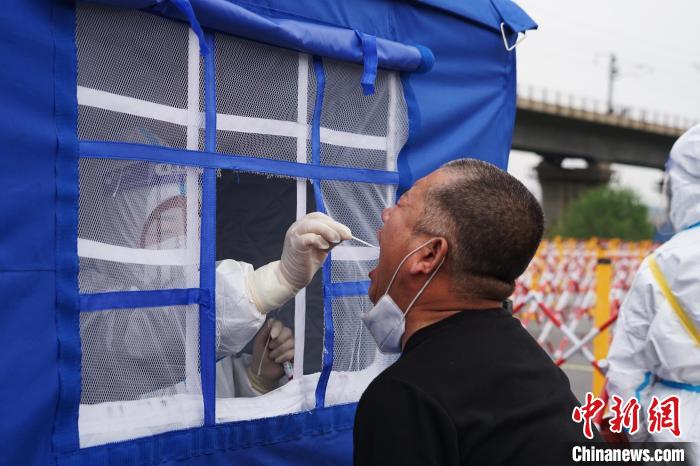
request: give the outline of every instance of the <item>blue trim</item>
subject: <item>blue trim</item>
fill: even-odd
[[[330,296],[333,298],[351,296],[367,296],[371,281],[356,281],[354,282],[349,282],[327,283],[324,288],[325,294]]]
[[[322,267],[322,278],[324,294],[323,300],[324,304],[324,335],[322,357],[322,368],[316,388],[315,395],[315,402],[316,408],[323,408],[325,404],[325,394],[333,360],[333,341],[334,337],[331,299],[326,292],[326,284],[331,283],[330,271],[331,267],[331,253],[329,253]],[[325,88],[325,73],[322,60],[318,55],[313,57],[313,66],[316,82],[316,93],[311,132],[312,156],[312,162],[316,168],[320,168],[320,132],[321,118]],[[321,180],[316,178],[313,183],[313,187],[317,210],[321,212],[326,213],[322,192]]]
[[[693,229],[699,227],[700,227],[700,221],[687,227],[682,230],[688,230]]]
[[[144,308],[160,307],[180,305],[200,304],[204,306],[210,306],[210,296],[209,291],[196,288],[185,289],[109,292],[80,295],[80,312],[90,312],[117,309]]]
[[[532,29],[537,29],[538,25],[517,5],[511,0],[491,0],[492,5],[497,12],[503,22],[515,33],[525,32]]]
[[[361,85],[365,96],[374,94],[375,90],[375,82],[377,74],[377,68],[378,64],[376,38],[377,37],[356,31],[355,32],[362,45],[363,57],[363,73],[361,79]]]
[[[189,0],[199,22],[203,27],[264,43],[310,54],[360,64],[364,63],[361,45],[352,29],[311,21],[262,15],[253,9],[261,5],[243,6],[227,0]],[[428,63],[423,62],[424,56],[417,47],[382,38],[377,38],[377,51],[378,63],[381,68],[403,71],[413,71],[427,67]],[[184,20],[189,20],[179,9],[174,7],[171,2],[160,0],[98,0],[99,2],[123,7],[144,9],[168,17]],[[264,2],[249,2],[260,4]]]
[[[700,393],[700,385],[696,385],[685,383],[668,380],[659,378],[657,381],[662,385],[672,388],[689,391],[693,392]]]
[[[332,370],[334,355],[334,325],[332,309],[332,304],[333,296],[327,293],[325,285],[331,282],[331,254],[330,252],[322,268],[323,275],[324,291],[323,301],[324,305],[324,335],[322,357],[322,368],[316,389],[315,397],[317,409],[325,407],[325,395],[330,374]]]
[[[315,455],[315,461],[303,458],[291,458],[288,463],[299,464],[322,464],[324,459],[333,464],[342,459],[342,464],[350,462],[351,452],[345,450],[338,452],[321,451],[315,452],[301,448],[285,450],[285,446],[304,438],[311,438],[318,444],[329,445],[323,439],[336,438],[340,435],[351,435],[357,403],[353,403],[283,416],[220,424],[216,426],[175,431],[127,441],[86,448],[74,453],[59,456],[56,463],[60,466],[80,466],[138,464],[143,466],[173,464],[249,464],[253,457],[259,460],[254,464],[278,464],[284,454],[304,452],[308,455]],[[281,450],[276,458],[265,457],[264,452],[281,444]],[[228,452],[228,456],[221,455]]]
[[[81,377],[80,370],[81,360],[78,301],[78,267],[77,244],[78,216],[78,168],[76,72],[75,19],[74,5],[67,1],[58,1],[53,3],[54,47],[54,115],[57,144],[55,169],[56,177],[55,243],[55,279],[56,321],[58,344],[58,372],[60,389],[54,425],[53,448],[59,454],[79,449],[78,424],[78,412],[81,389]]]
[[[317,166],[320,165],[320,135],[321,117],[323,106],[325,87],[325,73],[322,60],[319,56],[313,56],[313,66],[316,82],[316,95],[314,109],[312,119],[311,137],[312,149],[312,164]]]
[[[377,184],[399,184],[399,173],[388,171],[308,164],[243,156],[232,154],[222,154],[211,151],[201,152],[197,151],[139,144],[93,141],[80,141],[79,146],[80,156],[88,158],[103,158],[127,160],[138,160],[179,165],[196,166],[206,168],[235,170],[284,176],[322,180],[348,181]]]
[[[199,40],[200,54],[204,56],[210,53],[210,47],[208,46],[206,37],[192,7],[190,0],[170,0],[171,3],[177,7],[186,18],[191,28],[197,36]]]
[[[419,106],[414,92],[410,82],[410,73],[401,73],[401,81],[404,93],[404,97],[407,108],[407,115],[409,126],[409,131],[407,140],[397,158],[397,166],[399,174],[399,181],[396,196],[399,197],[413,185],[413,174],[407,159],[404,155],[406,149],[413,141],[420,132],[421,119]]]
[[[201,248],[200,263],[200,287],[210,290],[209,305],[200,304],[200,361],[202,390],[204,409],[204,426],[211,426],[215,424],[216,333],[216,306],[215,299],[216,273],[215,269],[216,253],[216,169],[208,168],[203,171],[202,182],[201,227],[200,244]],[[205,147],[208,152],[216,152],[216,89],[215,66],[215,51],[214,34],[207,32],[206,37],[207,45],[211,53],[205,56]]]
[[[425,73],[429,71],[433,68],[435,62],[435,58],[433,52],[428,48],[420,45],[416,45],[416,47],[420,53],[422,57],[422,62],[419,68],[415,70],[415,73]]]
[[[643,382],[635,389],[635,397],[641,404],[641,392],[650,385],[652,378],[652,373],[650,372],[646,372],[644,378]]]

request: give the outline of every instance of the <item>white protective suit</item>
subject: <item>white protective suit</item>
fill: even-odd
[[[685,328],[652,275],[648,258],[640,266],[629,293],[622,305],[609,354],[608,391],[610,395],[618,395],[625,401],[639,394],[642,407],[640,414],[644,421],[652,395],[662,400],[670,395],[677,395],[681,401],[679,414],[681,437],[676,439],[667,429],[648,437],[645,421],[641,423],[640,431],[633,436],[633,440],[700,442],[700,347]],[[700,225],[700,155],[700,124],[686,132],[673,146],[667,168],[670,192],[670,218],[677,232],[675,236],[655,251],[654,257],[672,292],[696,327],[700,329]],[[700,465],[700,444],[696,443],[691,454],[696,463]],[[685,388],[674,388],[664,385],[664,380],[684,384]],[[647,374],[651,383],[642,388]]]
[[[216,397],[256,396],[273,388],[270,381],[250,371],[251,355],[238,354],[255,336],[265,322],[267,312],[280,307],[309,283],[327,255],[331,245],[351,238],[350,230],[321,213],[311,213],[293,224],[286,233],[281,260],[272,262],[256,269],[250,264],[233,260],[224,260],[216,263]],[[182,365],[180,351],[187,331],[184,312],[130,312],[84,313],[81,317],[81,337],[89,348],[83,355],[82,375],[83,386],[81,403],[89,404],[188,392],[188,383],[174,373]],[[141,284],[146,288],[156,282],[166,289],[170,283],[181,283],[182,270],[170,275],[165,272],[133,267],[128,278],[110,276],[110,269],[99,262],[82,261],[81,266],[81,286],[92,290],[106,285],[115,286],[125,282]],[[171,217],[166,217],[169,222],[162,230],[173,233],[173,237],[159,243],[154,248],[170,249],[185,241],[180,230],[172,227]],[[109,374],[126,374],[116,378]],[[117,218],[129,218],[125,213]]]

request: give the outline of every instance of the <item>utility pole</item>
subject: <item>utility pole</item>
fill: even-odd
[[[619,74],[619,68],[617,64],[617,59],[615,53],[611,53],[610,56],[609,69],[608,80],[607,111],[609,115],[614,113],[613,101],[613,97],[614,83]]]

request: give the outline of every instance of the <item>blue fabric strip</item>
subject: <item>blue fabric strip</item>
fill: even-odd
[[[658,379],[658,383],[671,388],[679,389],[693,392],[700,393],[700,385],[696,385],[685,383],[678,382],[664,379]]]
[[[56,322],[58,341],[58,360],[60,388],[54,425],[53,444],[56,453],[64,453],[79,449],[78,426],[78,411],[81,389],[81,376],[80,371],[81,359],[79,321],[77,234],[78,217],[78,179],[77,109],[76,82],[75,15],[73,2],[57,1],[53,3],[54,43],[54,113],[57,142],[57,153],[55,157],[56,189],[55,230],[55,273]]]
[[[693,229],[697,227],[700,227],[700,222],[695,223],[685,228],[684,229],[684,230],[688,230]]]
[[[294,466],[331,464],[336,465],[350,464],[352,456],[352,431],[357,403],[352,403],[282,416],[220,424],[212,427],[179,430],[131,440],[87,448],[75,453],[57,457],[57,466],[160,465],[164,466],[181,465],[276,465],[281,464]]]
[[[641,404],[641,393],[644,389],[650,385],[652,378],[652,373],[650,372],[646,372],[644,378],[643,382],[635,389],[635,397]]]
[[[81,157],[118,159],[127,160],[139,160],[178,165],[186,165],[217,169],[226,169],[293,177],[321,180],[351,181],[356,182],[378,184],[398,184],[400,175],[396,172],[321,165],[316,165],[227,154],[219,154],[212,151],[201,152],[189,150],[138,144],[94,141],[81,141],[79,144]]]
[[[311,137],[312,141],[312,163],[317,166],[320,165],[320,130],[325,88],[325,73],[322,60],[319,56],[313,56],[313,66],[316,83],[316,95],[314,109],[312,119]]]
[[[357,39],[353,30],[330,25],[321,21],[309,21],[279,17],[285,14],[278,10],[274,16],[265,16],[253,10],[265,2],[248,2],[251,6],[243,6],[227,0],[189,0],[199,22],[203,27],[268,44],[320,56],[361,64],[363,60],[362,50],[357,45]],[[377,53],[379,66],[383,68],[404,71],[413,71],[425,68],[431,64],[424,61],[424,55],[417,47],[381,38],[377,38]],[[131,8],[144,9],[164,16],[187,20],[186,16],[170,2],[161,0],[96,0],[102,3]],[[387,10],[380,9],[381,15]]]
[[[107,292],[80,295],[80,312],[90,312],[116,309],[143,308],[198,304],[205,306],[210,306],[210,297],[208,291],[195,288],[190,289],[180,289],[137,291]]]
[[[324,286],[324,335],[322,357],[322,367],[315,393],[316,408],[323,408],[325,404],[325,394],[333,360],[333,341],[334,337],[332,313],[332,301],[326,292],[325,285],[331,283],[330,271],[331,263],[331,253],[329,253],[322,267],[322,279]],[[312,163],[318,168],[320,161],[320,128],[325,88],[325,74],[322,59],[316,55],[313,59],[313,66],[316,83],[316,95],[311,132],[312,154]],[[317,178],[313,182],[313,187],[317,210],[321,212],[326,213],[322,192],[321,180]]]
[[[371,281],[357,281],[355,282],[347,282],[329,283],[325,285],[325,294],[332,297],[332,298],[348,296],[367,296]]]
[[[203,56],[207,55],[210,51],[205,35],[192,7],[190,0],[170,0],[180,11],[187,19],[191,28],[197,36],[199,40],[200,52]]]
[[[377,69],[378,63],[377,52],[376,37],[371,35],[355,31],[361,45],[363,53],[363,74],[361,78],[361,87],[362,85],[364,95],[372,95],[375,91],[375,82],[377,74]]]
[[[202,182],[201,230],[200,241],[201,246],[200,265],[200,287],[209,290],[209,305],[200,304],[200,361],[203,399],[204,407],[204,424],[210,426],[215,424],[216,330],[216,305],[215,301],[216,273],[215,269],[216,255],[216,169],[208,168],[204,170]],[[214,34],[207,32],[206,37],[207,45],[211,53],[205,56],[205,149],[209,152],[216,152],[216,104],[215,51]]]
[[[510,0],[491,0],[492,5],[497,12],[503,22],[515,33],[522,32],[533,29],[537,29],[537,25],[517,4]]]
[[[401,76],[402,87],[404,92],[404,98],[406,103],[409,128],[408,138],[397,158],[397,167],[400,175],[399,184],[396,194],[397,198],[410,188],[414,182],[412,170],[405,155],[406,149],[412,144],[416,137],[420,132],[421,120],[420,111],[418,103],[410,82],[410,73],[402,73]]]
[[[334,325],[332,309],[332,304],[333,296],[327,293],[324,285],[324,295],[323,299],[324,305],[324,335],[322,357],[322,369],[316,389],[315,397],[316,401],[316,408],[325,408],[325,395],[330,374],[332,370],[334,355]],[[323,284],[331,282],[331,254],[330,252],[322,268],[323,276]]]

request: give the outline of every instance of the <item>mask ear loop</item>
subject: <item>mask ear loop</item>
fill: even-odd
[[[409,257],[425,246],[431,243],[436,238],[433,238],[422,244],[407,254],[402,260],[397,267],[384,294],[384,295],[388,294],[393,283],[400,269]]]
[[[406,316],[416,302],[433,279],[445,261],[445,257],[443,257],[437,268],[433,272],[429,278],[421,288],[417,294],[408,306],[406,311],[402,313],[401,322],[405,321]],[[382,347],[386,341],[391,335],[396,328],[396,325],[386,336],[378,347]],[[430,242],[420,246],[423,247]],[[419,247],[416,251],[421,248]]]
[[[440,269],[443,264],[445,260],[444,256],[441,261],[437,267],[426,282],[421,288],[417,294],[411,302],[407,308],[407,309],[403,314],[403,319],[405,319],[406,315],[411,309],[415,303],[419,298],[431,282]]]

